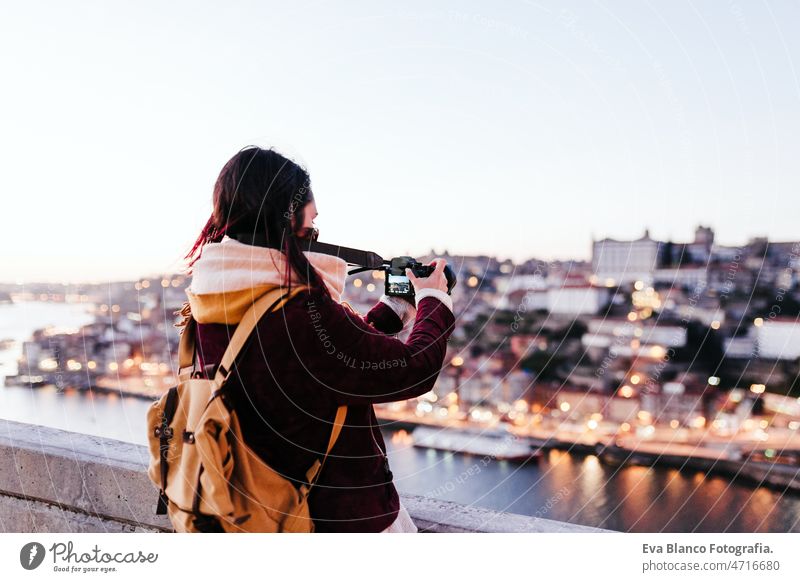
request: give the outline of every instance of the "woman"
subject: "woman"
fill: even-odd
[[[316,532],[413,532],[417,530],[398,498],[372,404],[416,398],[432,389],[445,357],[446,344],[456,322],[440,258],[430,263],[437,268],[429,277],[418,279],[407,270],[415,290],[415,302],[383,295],[364,318],[341,300],[348,265],[338,257],[302,250],[301,244],[316,235],[313,220],[318,214],[306,170],[274,151],[251,146],[238,152],[223,168],[214,188],[213,213],[188,256],[192,281],[187,293],[191,312],[197,323],[197,358],[199,367],[218,363],[241,316],[257,297],[279,285],[288,293],[298,285],[305,286],[278,311],[266,314],[259,322],[227,385],[247,443],[264,461],[299,486],[314,460],[323,457],[337,407],[345,403],[348,407],[345,424],[308,498]],[[254,246],[237,241],[236,235],[257,234],[266,237],[267,246]],[[406,343],[393,336],[415,317],[413,328]]]

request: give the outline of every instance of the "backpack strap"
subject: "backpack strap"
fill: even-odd
[[[282,294],[284,287],[279,287],[264,294],[254,301],[253,305],[247,310],[237,326],[217,367],[214,379],[218,388],[223,386],[229,375],[235,360],[241,350],[256,327],[259,321],[264,314],[275,309],[279,309],[294,296],[307,287],[303,285],[299,285],[293,288],[291,292]]]
[[[176,411],[178,398],[177,387],[173,387],[168,390],[163,411],[162,422],[155,430],[155,435],[159,437],[159,450],[161,486],[156,511],[156,515],[166,514],[168,506],[168,499],[165,492],[167,484],[168,468],[169,461],[168,457],[169,447],[169,442],[173,436],[173,430],[171,426]]]
[[[279,308],[307,286],[303,285],[298,285],[288,294],[278,298],[279,299],[270,305],[269,301],[279,295],[282,289],[281,287],[276,288],[259,297],[247,311],[238,325],[230,341],[219,367],[224,369],[226,373],[217,379],[223,382],[227,377],[233,362],[260,318],[274,307]],[[195,369],[195,354],[197,321],[189,314],[188,319],[180,336],[178,351],[178,375],[179,381],[184,381],[190,378]],[[191,367],[191,371],[183,372],[182,370]]]
[[[179,381],[183,381],[187,379],[191,376],[192,372],[182,372],[183,369],[191,367],[193,372],[195,363],[196,322],[191,315],[188,319],[180,336],[178,350],[178,373]]]
[[[306,496],[315,483],[329,454],[338,438],[344,423],[347,411],[347,405],[340,405],[337,410],[331,434],[325,455],[322,460],[316,459],[305,475],[309,485]]]

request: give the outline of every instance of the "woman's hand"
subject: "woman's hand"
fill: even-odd
[[[446,260],[442,258],[436,258],[428,264],[435,265],[434,271],[427,277],[417,278],[410,269],[406,268],[405,273],[413,285],[415,292],[425,288],[437,289],[446,293],[448,289],[447,280],[444,274],[444,269],[446,265]]]

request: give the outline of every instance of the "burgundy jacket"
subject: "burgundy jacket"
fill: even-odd
[[[280,310],[263,316],[241,353],[227,383],[246,443],[273,468],[298,485],[315,458],[323,458],[338,405],[349,405],[345,424],[309,496],[310,512],[318,532],[380,532],[394,522],[399,509],[399,499],[385,455],[386,447],[371,404],[416,398],[432,389],[444,361],[447,343],[456,321],[450,309],[434,296],[420,298],[415,323],[406,343],[393,336],[404,328],[399,316],[387,305],[379,301],[364,317],[317,291],[303,290]],[[219,362],[235,327],[222,324],[197,324],[198,364],[202,366]]]

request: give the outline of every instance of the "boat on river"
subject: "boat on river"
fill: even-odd
[[[537,448],[533,447],[527,439],[518,437],[512,433],[501,428],[476,429],[470,428],[442,428],[427,426],[417,426],[411,434],[415,446],[419,447],[493,458],[499,460],[522,461],[541,456],[541,451]]]

